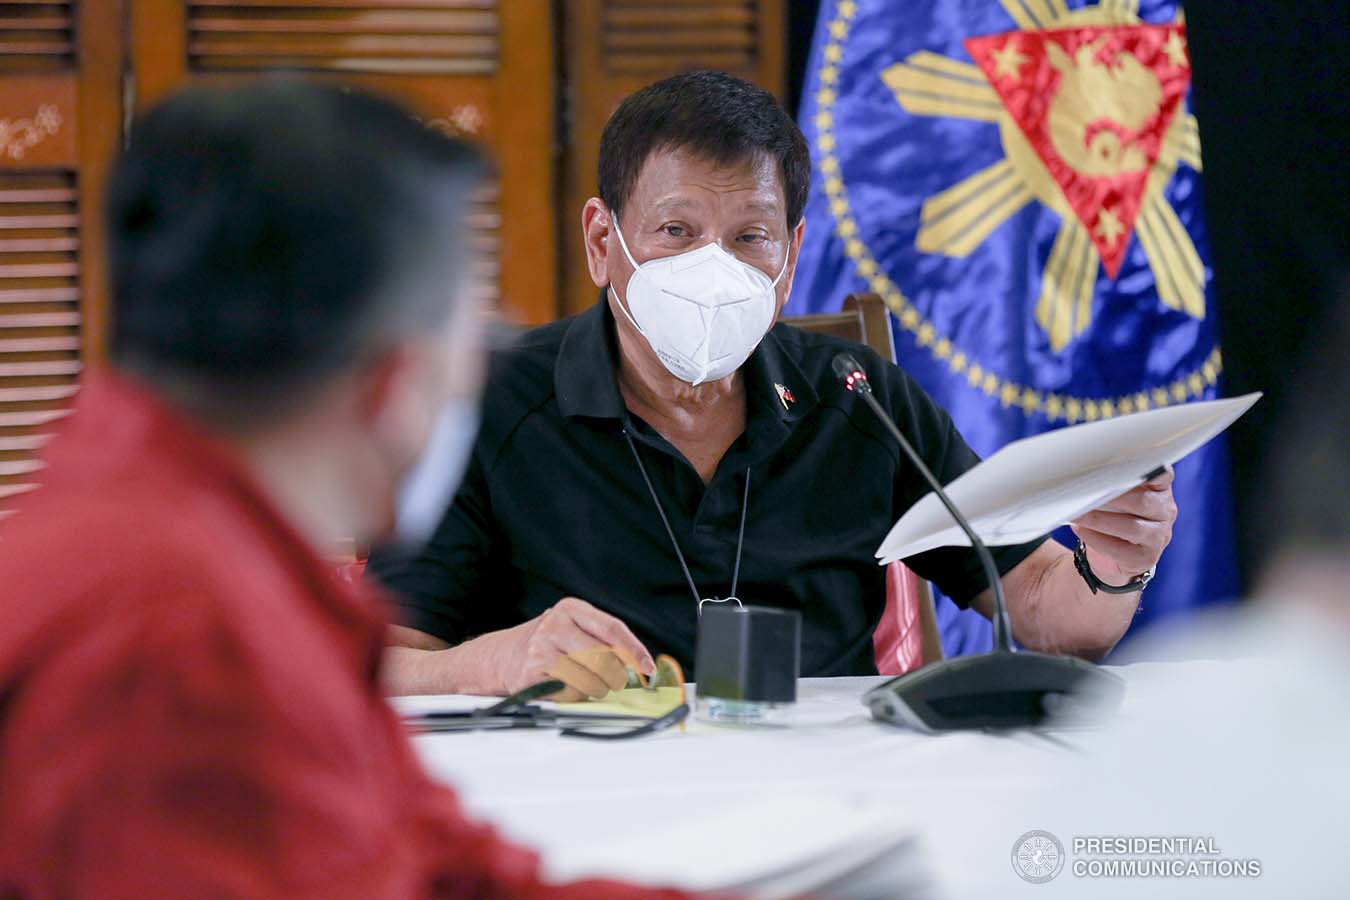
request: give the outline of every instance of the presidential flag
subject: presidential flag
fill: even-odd
[[[825,0],[821,6],[799,120],[811,144],[814,170],[805,237],[788,312],[794,314],[838,310],[846,293],[872,290],[892,311],[899,363],[947,409],[975,451],[987,456],[1009,440],[1057,427],[1218,396],[1222,368],[1200,194],[1202,163],[1197,122],[1189,108],[1190,70],[1183,13],[1177,3],[1140,0]],[[1146,594],[1135,625],[1237,594],[1225,447],[1220,439],[1178,464],[1174,491],[1181,511],[1173,539]],[[942,600],[938,615],[949,654],[988,647],[988,624]]]

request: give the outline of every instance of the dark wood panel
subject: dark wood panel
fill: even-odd
[[[604,0],[600,36],[605,67],[611,74],[642,74],[704,68],[746,71],[755,69],[760,50],[758,0],[703,0],[680,4],[655,4],[634,0]]]
[[[390,3],[379,0],[191,0],[192,5],[198,7],[218,7],[232,9],[247,9],[283,7],[301,9],[352,9],[365,10],[380,7],[423,9],[427,8],[453,10],[491,10],[499,6],[499,0],[394,0]],[[517,0],[505,0],[510,4]],[[524,0],[528,4],[535,0]]]
[[[107,167],[120,138],[122,115],[123,7],[120,0],[6,0],[0,3],[0,517],[10,513],[18,499],[40,482],[40,453],[68,413],[82,371],[103,356],[106,302],[102,207]]]
[[[79,58],[76,73],[78,88],[78,204],[81,216],[79,240],[85,250],[80,256],[81,311],[83,318],[82,336],[85,362],[98,363],[106,357],[108,300],[107,269],[105,256],[104,199],[107,179],[115,153],[121,144],[124,115],[124,0],[81,0],[77,9],[77,33],[79,37]]]
[[[556,225],[553,195],[556,161],[553,129],[556,82],[551,4],[541,0],[259,0],[133,0],[131,23],[136,104],[142,110],[185,80],[232,81],[279,69],[364,87],[400,99],[426,124],[482,144],[497,162],[497,178],[473,205],[473,244],[482,253],[473,272],[474,287],[513,318],[532,323],[547,322],[557,315]],[[506,259],[529,261],[522,265],[503,266]]]
[[[0,65],[0,167],[4,169],[44,169],[57,167],[69,169],[78,166],[77,113],[77,82],[73,71],[27,73]],[[11,58],[0,46],[0,61]]]
[[[10,1],[0,4],[0,73],[29,73],[73,70],[76,60],[74,0],[45,0],[41,2]]]
[[[397,9],[375,0],[364,3],[295,5],[291,0],[268,4],[224,4],[189,0],[186,17],[188,66],[192,71],[287,69],[436,74],[490,73],[496,70],[499,58],[498,15],[492,4],[466,9],[454,3],[426,4],[423,8]]]

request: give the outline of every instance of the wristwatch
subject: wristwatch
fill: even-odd
[[[1124,585],[1111,585],[1100,580],[1093,571],[1087,558],[1085,545],[1080,539],[1074,552],[1074,561],[1075,567],[1094,594],[1100,591],[1109,594],[1124,594],[1143,591],[1155,575],[1156,565]]]

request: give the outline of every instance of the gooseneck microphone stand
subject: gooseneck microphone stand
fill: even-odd
[[[849,390],[861,397],[894,439],[969,539],[987,577],[994,599],[992,652],[932,662],[893,679],[866,693],[862,699],[875,719],[931,731],[974,729],[1009,729],[1042,725],[1053,715],[1064,720],[1080,722],[1099,718],[1115,710],[1123,697],[1124,683],[1119,677],[1081,659],[1014,649],[1002,582],[989,550],[930,470],[875,397],[862,366],[850,355],[842,352],[833,359],[833,369]]]

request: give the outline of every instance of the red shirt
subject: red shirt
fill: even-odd
[[[0,530],[0,897],[544,897],[609,898],[670,895],[605,882],[550,887],[540,884],[535,854],[499,840],[488,827],[465,820],[453,792],[429,781],[378,688],[385,607],[363,587],[345,584],[281,517],[232,453],[146,393],[110,375],[94,375],[85,386],[68,428],[52,445],[43,486]]]

